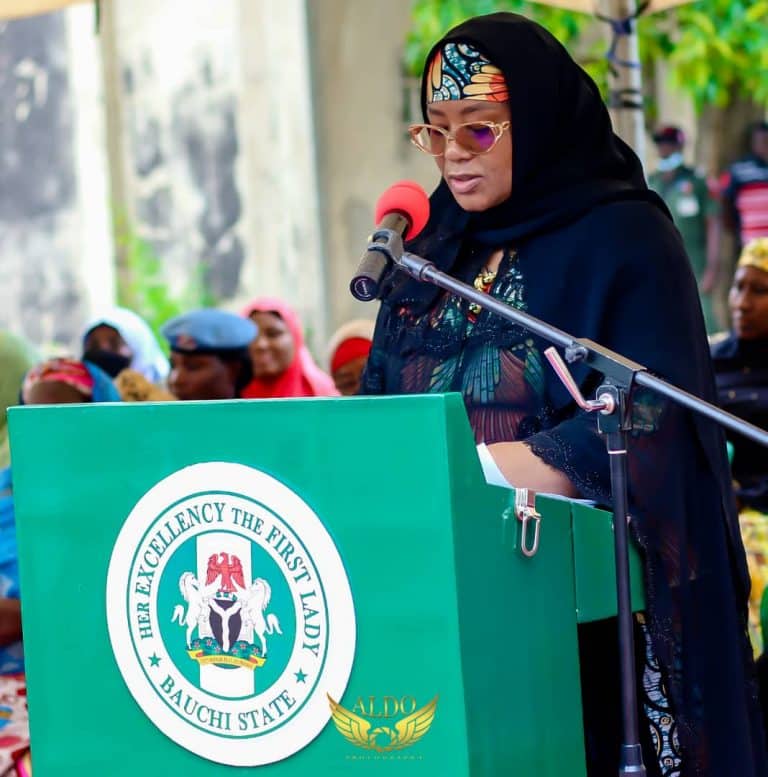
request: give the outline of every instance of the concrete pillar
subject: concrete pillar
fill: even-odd
[[[382,191],[398,180],[408,178],[418,181],[430,192],[436,185],[439,177],[434,161],[411,145],[405,129],[408,120],[421,121],[420,115],[413,113],[413,94],[402,75],[402,51],[410,21],[410,0],[389,0],[385,3],[355,0],[308,0],[314,83],[314,99],[325,249],[328,258],[327,283],[331,319],[333,327],[352,317],[374,317],[378,306],[356,302],[349,293],[348,286],[372,226],[375,202]]]
[[[244,185],[250,210],[246,228],[250,258],[244,273],[244,286],[255,293],[280,295],[294,303],[301,312],[310,345],[317,354],[321,353],[327,334],[328,289],[324,248],[320,224],[315,133],[316,120],[313,111],[305,0],[240,0],[240,46],[242,54],[243,98],[241,109]]]
[[[80,327],[93,306],[112,299],[113,289],[107,191],[99,78],[100,64],[92,7],[84,6],[65,11],[0,23],[0,146],[4,150],[0,160],[0,265],[3,281],[0,285],[0,325],[23,334],[46,350],[77,352]]]
[[[182,4],[168,0],[108,0],[104,5],[103,44],[108,113],[110,117],[110,153],[117,238],[121,248],[120,267],[124,297],[155,324],[181,310],[236,296],[245,252],[240,226],[243,209],[239,172],[238,100],[239,74],[236,3],[190,0]],[[168,287],[161,299],[149,297],[144,289],[159,283]]]
[[[236,309],[254,295],[279,294],[297,306],[310,331],[325,337],[325,303],[323,261],[318,217],[316,169],[304,0],[221,0],[213,4],[208,0],[106,0],[104,11],[104,45],[111,131],[110,150],[119,235],[127,229],[129,250],[121,250],[120,273],[140,312],[157,324],[180,310],[210,304]],[[157,281],[168,285],[161,302],[152,302],[136,285],[137,277],[145,286]]]

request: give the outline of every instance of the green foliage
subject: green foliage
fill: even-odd
[[[768,103],[768,2],[764,0],[753,2],[734,2],[730,0],[700,0],[672,11],[642,19],[639,26],[641,51],[645,58],[663,57],[668,61],[673,84],[691,96],[699,111],[706,105],[725,106],[736,97],[751,99],[758,103]]]
[[[406,40],[404,63],[408,74],[417,77],[421,75],[425,59],[432,45],[449,29],[471,17],[502,11],[510,11],[524,14],[545,26],[567,47],[578,40],[589,18],[582,14],[565,12],[561,10],[523,0],[414,0],[411,13],[412,25]]]
[[[731,0],[700,0],[662,13],[642,17],[638,24],[641,54],[646,68],[659,58],[667,61],[673,85],[692,97],[699,111],[706,105],[724,106],[738,96],[768,104],[768,0],[753,2],[735,2]],[[499,11],[515,11],[539,22],[553,33],[569,50],[574,51],[591,19],[588,15],[520,0],[414,0],[412,10],[412,26],[407,39],[404,58],[407,71],[413,75],[420,75],[424,60],[431,46],[451,27],[472,16]],[[591,49],[580,62],[604,90],[607,71],[605,60],[597,61]]]
[[[121,219],[116,230],[116,241],[121,258],[117,289],[118,304],[132,309],[147,321],[162,347],[168,350],[165,340],[160,334],[160,327],[172,317],[196,308],[215,305],[215,301],[206,288],[204,268],[199,266],[180,296],[173,296],[163,275],[162,262],[150,244],[130,229],[125,219]]]

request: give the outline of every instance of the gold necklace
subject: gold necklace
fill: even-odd
[[[477,274],[473,282],[474,288],[482,293],[490,293],[498,274],[498,270],[492,270],[483,265]],[[517,250],[510,248],[503,249],[501,260],[498,265],[499,269],[507,257],[511,265],[517,259]],[[482,309],[482,305],[475,303],[470,303],[468,308],[470,320],[475,321]]]
[[[491,270],[484,266],[480,269],[473,282],[474,288],[482,293],[489,293],[497,276],[497,270]],[[468,310],[471,316],[475,317],[478,316],[482,309],[482,306],[476,303],[470,303]]]

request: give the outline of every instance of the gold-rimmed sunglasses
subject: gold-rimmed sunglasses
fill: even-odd
[[[416,124],[409,126],[408,130],[412,141],[419,150],[436,157],[444,154],[449,141],[452,140],[474,156],[490,152],[502,136],[511,126],[510,120],[499,123],[489,121],[465,123],[458,125],[451,134],[446,130],[430,124]]]

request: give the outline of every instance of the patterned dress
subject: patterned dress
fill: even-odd
[[[741,509],[739,517],[740,528],[746,551],[751,581],[749,616],[750,637],[756,654],[763,652],[764,648],[761,624],[761,603],[768,584],[768,451],[763,447],[735,433],[728,433],[733,449],[732,472]],[[712,348],[713,364],[715,368],[719,405],[728,411],[762,428],[768,428],[768,342],[762,340],[752,341],[741,341],[733,334],[717,339]]]
[[[29,753],[30,740],[22,643],[20,641],[0,648],[0,777],[28,777],[32,774]],[[14,516],[11,489],[11,469],[0,470],[0,597],[19,599],[19,579]]]
[[[541,344],[519,327],[501,323],[498,317],[453,294],[443,293],[429,310],[415,314],[407,304],[395,308],[396,321],[388,323],[401,339],[419,333],[411,353],[406,347],[398,378],[402,393],[460,392],[463,396],[469,420],[477,442],[489,443],[530,438],[533,451],[551,452],[552,446],[567,449],[558,440],[547,436],[546,430],[559,419],[548,397],[548,380],[558,380],[544,366]],[[654,654],[643,615],[637,615],[637,656],[641,662],[639,692],[646,727],[642,733],[647,750],[654,753],[654,763],[647,764],[649,777],[680,777],[683,762],[675,722],[658,661]],[[480,283],[485,271],[481,268],[474,281],[474,287],[519,310],[528,311],[525,279],[515,249],[505,248],[498,271],[488,285]],[[609,702],[591,690],[595,680],[587,673],[582,677],[587,717],[608,714]],[[635,426],[653,432],[658,419],[658,406],[641,400],[636,403]],[[609,624],[607,635],[600,633],[599,642],[613,642],[616,628]],[[605,623],[593,630],[582,628],[584,639],[594,641],[594,636],[587,636],[588,631],[605,631]],[[592,417],[581,414],[585,433],[592,422]],[[600,654],[596,662],[602,664],[610,660]],[[597,761],[590,772],[605,768]]]

